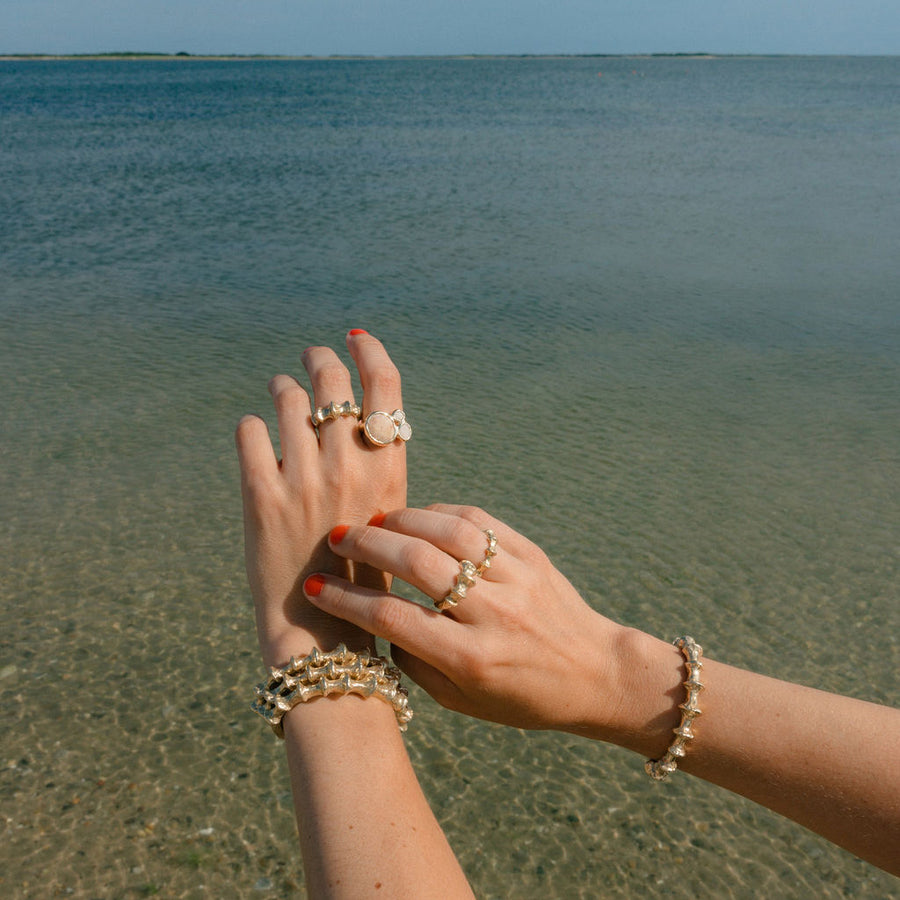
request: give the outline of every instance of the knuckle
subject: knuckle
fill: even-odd
[[[317,365],[315,371],[315,376],[320,383],[327,388],[330,386],[342,386],[349,380],[349,373],[345,366],[337,359],[330,359]]]
[[[520,556],[527,565],[536,568],[541,568],[552,567],[552,563],[546,553],[538,546],[530,542],[528,542],[520,553]]]
[[[479,507],[473,506],[463,506],[459,512],[459,516],[469,522],[478,524],[488,518],[487,513]]]
[[[393,363],[386,361],[374,367],[367,375],[367,389],[383,394],[395,393],[399,391],[401,380],[399,371]]]
[[[276,406],[282,408],[302,403],[308,406],[308,396],[305,390],[293,379],[289,377],[278,377],[271,382],[271,393]]]
[[[255,498],[269,491],[270,485],[270,480],[266,471],[262,466],[252,463],[247,463],[242,470],[242,479],[243,489],[247,497],[251,497]]]
[[[477,548],[482,541],[480,531],[475,529],[470,521],[459,518],[452,518],[447,526],[448,530],[447,537],[453,546],[459,546],[466,547],[471,545],[473,548]]]
[[[489,682],[491,665],[489,655],[484,652],[483,648],[477,647],[473,644],[467,644],[460,648],[458,662],[461,667],[461,671],[465,673],[465,677],[468,682],[475,685],[484,685]]]
[[[385,596],[374,602],[371,615],[373,632],[378,636],[392,638],[406,633],[408,629],[409,617],[410,612],[405,601],[389,596]]]
[[[404,569],[408,573],[410,581],[417,586],[423,586],[428,584],[439,570],[441,553],[430,546],[424,547],[411,544],[401,549],[401,559]]]

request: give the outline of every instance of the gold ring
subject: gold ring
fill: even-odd
[[[494,532],[490,529],[484,529],[483,532],[487,538],[488,544],[482,561],[476,568],[476,576],[482,576],[486,570],[490,567],[493,559],[496,555],[499,542]]]
[[[361,414],[361,410],[359,406],[349,401],[338,404],[332,401],[328,406],[320,407],[310,416],[314,426],[318,426],[329,420],[345,417],[351,417],[359,420]]]
[[[459,562],[460,570],[453,587],[447,595],[441,601],[434,601],[435,608],[441,611],[457,606],[460,600],[465,599],[468,587],[473,585],[477,576],[477,568],[471,561],[463,559]]]
[[[371,444],[378,447],[386,446],[397,440],[404,442],[408,441],[412,434],[412,429],[402,409],[397,409],[391,414],[381,411],[371,412],[360,425],[362,431],[367,441]]]

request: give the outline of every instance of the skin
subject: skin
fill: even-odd
[[[481,562],[487,543],[482,529],[491,528],[500,540],[496,558],[458,606],[444,613],[331,575],[307,583],[307,598],[320,609],[392,642],[393,661],[442,705],[465,714],[522,728],[562,730],[618,744],[650,758],[659,758],[671,743],[684,697],[685,662],[677,647],[624,627],[592,610],[537,546],[477,508],[439,505],[424,510],[402,508],[374,518],[371,524],[337,528],[330,536],[332,550],[343,559],[389,572],[437,601],[446,595],[459,571],[459,559]],[[895,875],[900,875],[900,711],[753,674],[704,657],[696,736],[679,768],[773,809]]]
[[[375,649],[371,631],[328,614],[307,601],[301,585],[310,573],[317,571],[350,578],[369,589],[385,589],[391,582],[381,569],[336,556],[327,545],[327,532],[339,523],[363,523],[380,510],[406,504],[406,449],[400,441],[379,449],[366,446],[352,417],[328,421],[315,430],[310,419],[310,408],[353,399],[350,372],[331,349],[311,346],[302,359],[313,389],[313,400],[294,378],[278,374],[269,384],[278,420],[282,459],[278,459],[263,419],[245,416],[236,429],[244,509],[246,567],[254,603],[261,656],[265,666],[282,665],[292,656],[305,656],[315,645],[327,652],[343,641],[352,650]],[[411,766],[391,707],[377,699],[346,695],[318,699],[295,707],[283,720],[288,761],[309,896],[319,898],[468,898],[473,896],[452,851],[430,809]],[[363,390],[362,413],[402,408],[399,374],[379,341],[367,333],[354,331],[347,336],[347,346],[358,368]]]

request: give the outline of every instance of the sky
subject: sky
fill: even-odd
[[[194,54],[393,55],[561,53],[634,53],[679,52],[833,54],[900,54],[900,0],[505,0],[0,0],[0,53],[80,53],[122,51],[185,52]]]

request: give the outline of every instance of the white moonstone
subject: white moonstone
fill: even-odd
[[[366,419],[366,433],[372,441],[378,444],[387,444],[395,439],[397,432],[397,427],[391,416],[383,412],[374,412]]]

